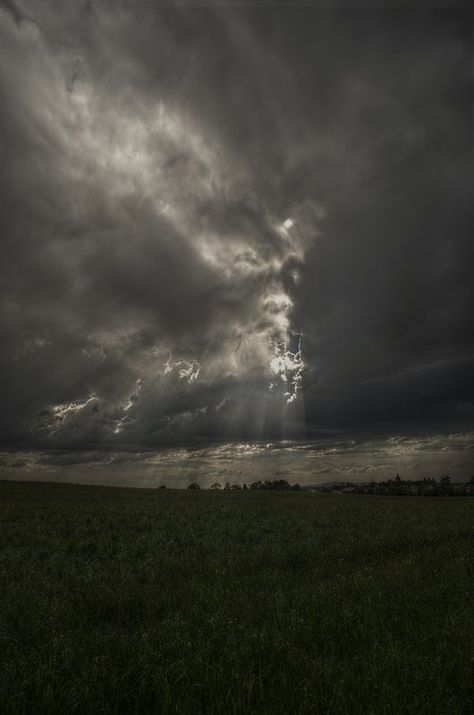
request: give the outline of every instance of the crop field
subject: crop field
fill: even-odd
[[[257,491],[161,491],[0,482],[0,713],[160,713],[280,714],[307,713],[462,714],[472,713],[473,639],[472,546],[474,502],[471,498],[414,498]]]

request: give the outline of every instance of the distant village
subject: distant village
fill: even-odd
[[[397,473],[396,478],[378,482],[373,481],[360,483],[341,481],[328,482],[316,485],[304,486],[297,484],[291,484],[286,480],[273,480],[257,481],[247,484],[231,484],[227,482],[223,484],[216,482],[210,486],[210,490],[262,490],[315,492],[337,494],[353,494],[403,496],[474,496],[474,475],[468,482],[452,482],[448,475],[441,476],[439,480],[432,478],[425,478],[421,480],[404,480]],[[201,486],[194,481],[187,488],[193,490],[200,490]]]

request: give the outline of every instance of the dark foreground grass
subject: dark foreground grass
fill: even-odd
[[[472,673],[472,600],[469,561],[474,511],[473,500],[320,495],[307,493],[146,491],[58,485],[0,483],[0,713],[269,713],[344,713],[425,714],[471,712],[469,686]]]

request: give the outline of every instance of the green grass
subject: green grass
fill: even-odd
[[[473,675],[472,601],[469,545],[474,521],[473,499],[336,496],[304,493],[159,491],[0,482],[0,713],[223,713],[342,713],[427,714],[472,712],[469,686]]]

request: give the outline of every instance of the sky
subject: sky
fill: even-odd
[[[344,474],[359,479],[404,468],[412,475],[427,475],[438,468],[468,479],[474,471],[474,256],[472,206],[472,12],[466,4],[401,3],[377,8],[371,2],[297,7],[241,7],[112,3],[3,0],[0,4],[0,148],[1,241],[0,282],[0,474],[64,477],[66,466],[75,477],[99,466],[107,479],[133,478],[138,461],[147,485],[163,478],[187,479],[189,469],[245,480],[245,472],[286,474],[308,483]]]

